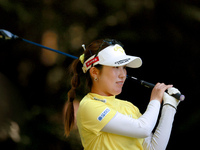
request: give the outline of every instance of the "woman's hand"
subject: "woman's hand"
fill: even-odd
[[[151,95],[150,101],[153,100],[157,100],[161,102],[159,103],[162,103],[163,97],[163,95],[166,89],[167,90],[169,88],[170,88],[174,85],[166,85],[163,83],[157,83],[153,89]]]

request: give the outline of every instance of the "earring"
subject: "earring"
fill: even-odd
[[[98,78],[96,77],[95,76],[94,81],[98,81]]]

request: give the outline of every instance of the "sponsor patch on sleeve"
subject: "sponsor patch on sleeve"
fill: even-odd
[[[98,116],[97,120],[100,121],[102,121],[105,116],[111,111],[109,110],[111,109],[107,108]]]

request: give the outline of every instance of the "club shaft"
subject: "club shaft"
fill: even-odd
[[[23,41],[37,46],[51,51],[61,54],[74,59],[77,59],[78,57],[68,54],[64,52],[53,49],[42,45],[28,40],[21,38],[22,40]]]

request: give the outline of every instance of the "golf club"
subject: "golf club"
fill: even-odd
[[[78,57],[65,53],[61,51],[56,50],[42,45],[28,40],[20,37],[16,35],[15,35],[10,32],[6,30],[0,29],[0,39],[8,40],[12,40],[19,39],[25,42],[29,43],[33,45],[35,45],[42,48],[58,53],[74,59],[77,59]]]
[[[143,80],[141,80],[135,77],[131,76],[129,76],[127,75],[128,80],[129,79],[133,79],[133,81],[137,81],[135,82],[139,83],[144,86],[148,88],[152,88],[150,89],[154,88],[155,85],[151,83],[147,82]],[[179,93],[174,94],[170,95],[177,99],[181,101],[183,101],[185,98],[185,96]],[[167,93],[167,90],[166,91]]]
[[[24,39],[16,35],[15,35],[8,31],[3,29],[0,29],[0,39],[7,40],[12,40],[19,39],[23,41],[37,46],[51,51],[61,54],[74,59],[77,59],[78,57],[65,53],[61,51],[50,48],[34,42]],[[136,81],[142,85],[148,88],[153,88],[155,85],[151,83],[147,82],[143,80],[141,80],[137,78],[130,76],[127,75],[127,78]],[[185,98],[185,96],[181,94],[177,93],[175,94],[171,95],[182,102]]]

